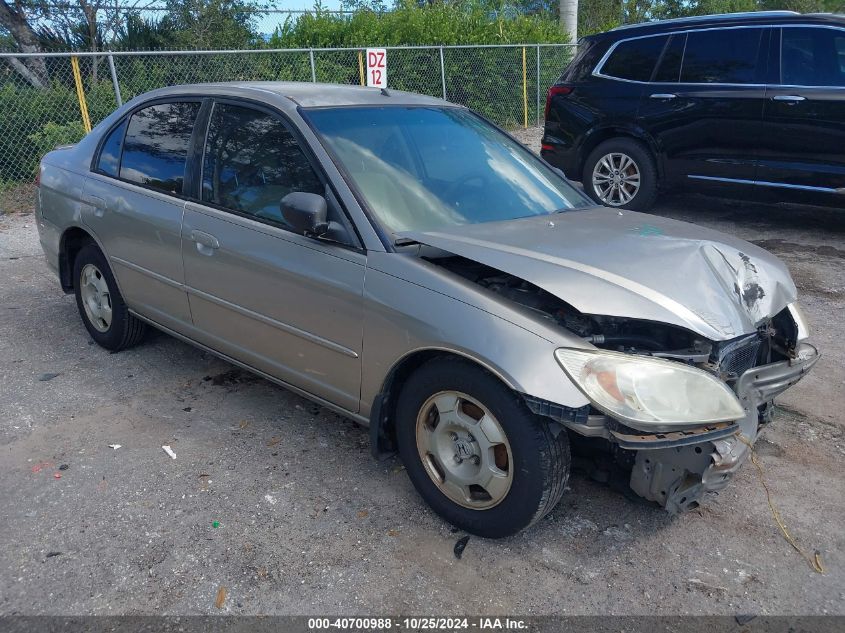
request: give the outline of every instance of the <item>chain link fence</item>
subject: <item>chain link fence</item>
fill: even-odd
[[[91,128],[125,101],[152,89],[175,84],[249,80],[320,82],[364,84],[365,48],[319,49],[227,51],[159,51],[31,55],[0,53],[0,189],[33,179],[40,157],[57,145],[76,142]],[[573,55],[574,49],[571,45],[494,45],[486,46],[416,47],[387,47],[388,87],[436,96],[472,108],[503,127],[512,129],[542,124],[546,88],[554,82]]]

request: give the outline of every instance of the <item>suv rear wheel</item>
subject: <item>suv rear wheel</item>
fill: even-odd
[[[570,457],[568,437],[565,430],[530,412],[520,396],[509,389],[490,373],[469,362],[455,359],[435,359],[420,367],[403,386],[397,405],[396,432],[399,451],[412,483],[431,507],[448,522],[468,532],[492,539],[511,535],[539,520],[554,508],[562,494],[569,475]]]
[[[654,161],[647,147],[640,142],[633,139],[620,137],[607,140],[599,144],[590,154],[585,163],[582,180],[585,192],[595,201],[606,206],[641,211],[648,210],[654,202],[657,192],[657,172]]]

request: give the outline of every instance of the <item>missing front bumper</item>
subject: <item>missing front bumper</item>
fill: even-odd
[[[705,493],[718,491],[725,487],[750,454],[750,447],[756,440],[761,421],[761,410],[771,411],[772,400],[779,394],[798,382],[818,360],[819,354],[814,346],[804,343],[799,348],[795,359],[752,368],[741,375],[734,386],[737,396],[745,410],[746,416],[730,427],[730,433],[725,428],[713,430],[713,436],[700,435],[692,444],[689,437],[681,438],[679,442],[668,446],[664,443],[641,444],[637,451],[629,485],[638,495],[661,504],[672,514],[696,508]]]

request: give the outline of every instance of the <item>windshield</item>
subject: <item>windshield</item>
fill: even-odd
[[[470,224],[506,220],[555,212],[590,205],[589,201],[563,178],[521,145],[469,111],[452,107],[388,107],[321,108],[308,111],[308,116],[326,143],[340,161],[371,211],[388,230],[395,232],[432,229],[446,225]]]

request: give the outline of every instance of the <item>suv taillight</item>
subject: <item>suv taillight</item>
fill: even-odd
[[[549,88],[547,94],[544,118],[548,119],[549,111],[552,98],[556,96],[562,96],[569,95],[573,90],[573,86],[558,85],[554,85]]]

